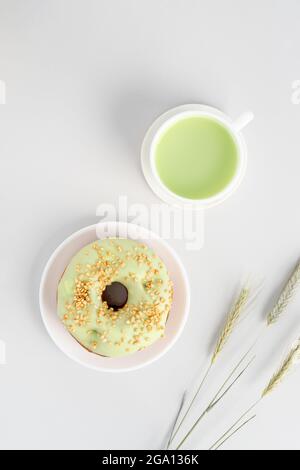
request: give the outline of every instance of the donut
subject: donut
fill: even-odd
[[[101,240],[97,240],[81,249],[73,258],[65,270],[60,280],[57,291],[57,306],[58,316],[72,336],[85,348],[92,353],[107,357],[116,357],[123,356],[137,352],[149,346],[164,336],[166,323],[170,312],[173,295],[173,287],[166,267],[162,260],[146,245],[132,240],[121,238],[107,238]]]

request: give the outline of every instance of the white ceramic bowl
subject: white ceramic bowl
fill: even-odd
[[[108,222],[86,227],[67,238],[52,254],[43,272],[40,287],[40,307],[43,321],[50,336],[59,348],[69,357],[84,366],[100,371],[119,372],[137,369],[153,362],[166,353],[176,341],[182,332],[189,312],[190,302],[190,292],[188,280],[184,267],[176,254],[167,243],[148,230],[138,226],[121,222]],[[57,312],[57,301],[56,297],[58,283],[66,267],[72,258],[81,248],[97,239],[119,236],[123,236],[128,233],[128,237],[149,245],[165,263],[174,284],[174,299],[166,327],[166,336],[144,350],[123,357],[115,358],[105,358],[87,351],[76,341],[66,329],[58,317]]]
[[[151,188],[161,200],[169,204],[177,207],[190,206],[196,209],[203,209],[213,206],[222,202],[230,196],[239,186],[245,174],[247,163],[247,148],[241,130],[252,120],[254,116],[252,112],[246,112],[234,121],[228,116],[217,109],[209,106],[198,104],[187,104],[171,109],[157,118],[146,133],[142,146],[141,153],[141,157],[142,169],[146,180]],[[169,190],[162,182],[157,172],[155,162],[155,152],[157,143],[164,132],[178,121],[193,116],[200,116],[213,118],[225,127],[231,135],[236,145],[238,153],[238,166],[235,175],[229,184],[221,191],[212,197],[195,200],[181,197]]]

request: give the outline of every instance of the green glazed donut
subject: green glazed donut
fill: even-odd
[[[75,255],[66,269],[59,283],[57,296],[58,306],[58,315],[68,330],[79,343],[88,350],[99,355],[110,357],[124,356],[143,349],[152,344],[164,335],[165,327],[172,303],[173,289],[166,267],[160,258],[147,246],[132,240],[119,238],[108,238],[93,242],[82,249]]]

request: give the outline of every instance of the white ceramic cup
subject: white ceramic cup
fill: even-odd
[[[247,163],[247,148],[241,131],[254,117],[253,113],[249,111],[244,113],[235,121],[217,109],[209,106],[197,104],[187,104],[171,109],[156,119],[147,132],[142,145],[141,155],[142,169],[147,182],[156,195],[165,202],[171,205],[179,207],[188,206],[198,209],[203,209],[213,206],[222,202],[230,196],[239,186],[245,174]],[[208,198],[195,200],[186,198],[179,196],[168,189],[161,180],[157,172],[155,161],[155,152],[157,144],[161,136],[164,132],[178,121],[193,116],[200,116],[212,118],[224,126],[230,133],[236,145],[238,156],[238,164],[236,172],[229,184],[221,191],[215,195]]]

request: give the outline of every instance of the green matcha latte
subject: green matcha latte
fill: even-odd
[[[165,130],[159,138],[155,148],[155,165],[158,176],[162,183],[173,193],[186,199],[197,200],[205,199],[215,196],[226,188],[234,178],[238,165],[238,151],[234,138],[227,128],[215,119],[205,116],[193,116],[180,119]]]

